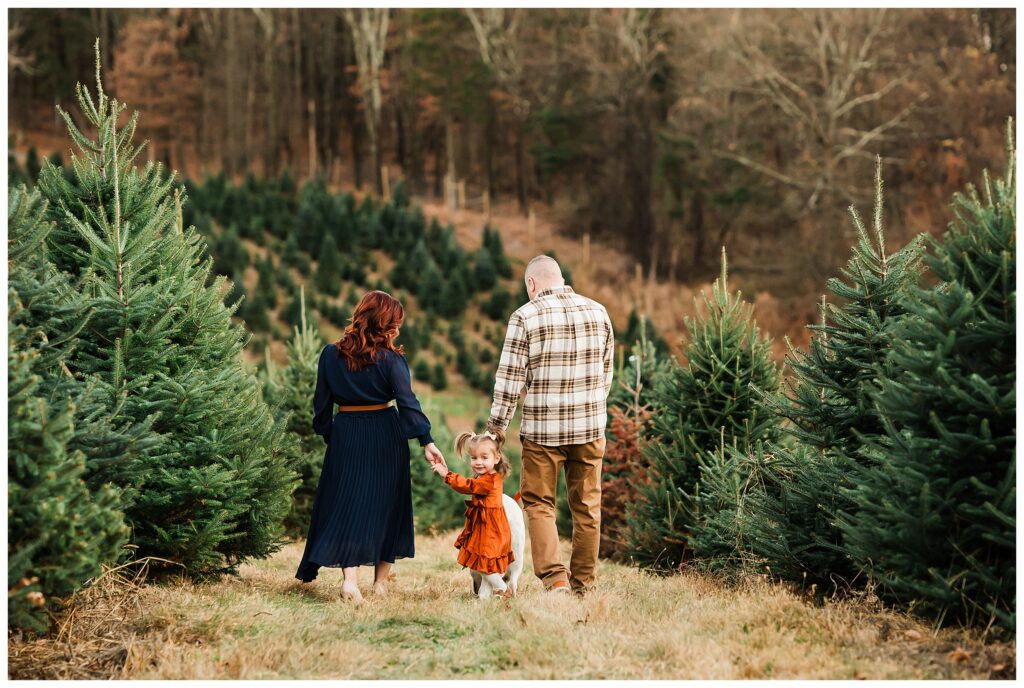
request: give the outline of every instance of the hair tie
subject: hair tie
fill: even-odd
[[[489,431],[485,431],[482,435],[487,437],[496,442],[497,440],[497,436],[496,434]]]

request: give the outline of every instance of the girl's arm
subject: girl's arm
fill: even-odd
[[[482,476],[478,478],[467,478],[455,472],[449,471],[444,476],[445,483],[458,492],[465,494],[479,495],[481,496],[486,495],[493,489],[493,479],[489,476]]]

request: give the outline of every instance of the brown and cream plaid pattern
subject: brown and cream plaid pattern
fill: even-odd
[[[612,380],[615,344],[612,326],[605,308],[597,302],[575,293],[570,286],[545,289],[511,315],[496,377],[493,405],[487,426],[506,431],[525,384],[526,392],[520,437],[542,445],[555,446],[587,443],[604,436],[607,415],[606,402]]]

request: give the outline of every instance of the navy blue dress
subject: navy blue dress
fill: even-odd
[[[431,443],[430,424],[412,390],[408,364],[403,356],[387,350],[380,351],[376,362],[359,371],[349,371],[344,358],[339,357],[335,346],[331,343],[321,352],[314,401],[313,430],[328,442],[312,509],[312,516],[304,553],[295,577],[306,582],[315,579],[320,567],[340,568],[374,564],[414,556],[414,541],[409,448],[408,439],[417,438],[422,446]],[[387,402],[396,399],[397,406],[375,411],[337,412],[337,405],[368,405]]]

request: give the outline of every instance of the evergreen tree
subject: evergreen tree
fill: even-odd
[[[473,260],[473,286],[476,291],[488,291],[495,287],[497,280],[497,272],[492,255],[485,247],[481,247],[474,255]]]
[[[702,465],[700,489],[702,502],[715,508],[706,509],[701,527],[695,535],[695,549],[706,552],[710,550],[716,555],[706,562],[713,568],[740,568],[768,573],[774,577],[802,584],[827,585],[831,571],[813,568],[823,560],[830,565],[833,550],[822,548],[818,535],[831,529],[831,515],[837,508],[837,491],[828,482],[839,468],[838,454],[821,452],[797,441],[789,434],[775,442],[756,441],[748,448],[722,443]],[[808,474],[813,469],[821,472]]]
[[[413,378],[418,381],[423,382],[429,382],[431,377],[431,369],[429,364],[424,358],[418,358],[413,367]]]
[[[507,321],[510,316],[512,311],[511,304],[511,297],[508,291],[502,286],[498,285],[493,290],[490,297],[483,303],[482,310],[491,319],[501,322]]]
[[[280,319],[292,326],[298,326],[303,318],[303,307],[298,297],[293,297],[288,299],[285,305],[281,310],[279,314]]]
[[[499,231],[492,229],[488,226],[484,226],[482,243],[485,249],[489,252],[498,275],[503,278],[512,278],[512,269],[510,261],[504,252],[502,239]]]
[[[83,452],[68,449],[75,431],[75,403],[68,399],[53,399],[41,384],[42,376],[35,370],[39,357],[27,340],[27,327],[10,327],[8,355],[8,589],[9,626],[42,632],[50,626],[47,612],[59,609],[61,601],[101,571],[100,563],[116,561],[129,535],[120,506],[119,492],[105,485],[92,494],[83,479],[86,469]],[[8,303],[12,311],[20,307],[17,300]]]
[[[342,258],[334,238],[331,234],[325,234],[318,256],[318,262],[314,279],[314,283],[317,289],[323,293],[330,294],[335,294],[339,292],[341,282]]]
[[[20,167],[13,146],[13,136],[9,134],[8,137],[8,188],[11,189],[17,188],[22,185],[34,186],[36,179],[30,179],[26,171]]]
[[[282,434],[261,399],[257,380],[245,370],[240,354],[247,335],[233,324],[222,299],[224,277],[206,285],[211,263],[198,261],[204,246],[195,228],[183,229],[176,207],[183,192],[152,163],[138,170],[133,163],[141,149],[131,143],[138,113],[118,132],[118,115],[126,108],[103,93],[97,58],[97,100],[80,84],[76,92],[86,120],[97,128],[95,140],[88,137],[63,110],[59,110],[81,154],[73,165],[76,182],[72,188],[58,169],[47,163],[38,183],[56,226],[47,241],[48,256],[75,280],[83,314],[92,313],[79,335],[69,369],[102,380],[107,405],[118,409],[118,421],[139,423],[149,420],[161,440],[159,448],[140,465],[114,460],[99,462],[87,454],[88,481],[94,490],[108,481],[122,489],[122,503],[138,553],[168,559],[197,574],[233,569],[242,558],[269,555],[277,546],[294,479],[277,446]]]
[[[447,285],[433,259],[427,256],[425,264],[419,267],[420,272],[413,292],[421,308],[428,312],[440,313],[444,309],[443,290]]]
[[[226,275],[232,275],[244,271],[249,264],[249,255],[238,235],[235,225],[230,225],[221,232],[214,246],[213,255],[215,271],[219,274]]]
[[[428,262],[433,263],[424,241],[420,239],[409,249],[402,250],[400,247],[395,257],[395,263],[388,276],[389,280],[396,288],[407,289],[416,292],[420,283],[421,273],[427,266]]]
[[[441,391],[447,388],[448,384],[446,372],[444,365],[439,362],[434,365],[431,373],[430,382],[432,388],[436,391]]]
[[[44,210],[37,191],[29,195],[22,189],[9,193],[8,372],[8,625],[30,631],[45,631],[49,625],[49,613],[59,610],[62,600],[99,572],[101,563],[116,561],[129,537],[117,490],[105,484],[92,493],[83,480],[86,469],[83,447],[93,450],[98,457],[119,456],[124,463],[145,454],[154,444],[155,437],[147,424],[119,427],[112,423],[107,405],[96,402],[99,380],[82,381],[67,376],[67,362],[83,322],[81,309],[61,302],[75,295],[66,278],[44,259],[46,236],[53,226],[40,220]]]
[[[954,196],[955,219],[940,242],[929,237],[932,253],[925,259],[940,284],[901,295],[902,315],[897,319],[882,375],[869,389],[885,431],[863,451],[865,467],[857,472],[847,493],[853,506],[839,518],[846,549],[857,564],[869,568],[886,596],[951,622],[988,622],[993,616],[1006,630],[1015,631],[1015,442],[1015,354],[1015,157],[1011,126],[1008,130],[1009,159],[1005,175],[993,185],[985,173],[982,195],[974,187]]]
[[[449,274],[442,287],[436,308],[438,313],[444,317],[453,318],[462,315],[465,311],[469,301],[470,288],[466,269],[460,268]]]
[[[309,259],[300,251],[296,234],[290,233],[286,241],[282,252],[281,261],[284,265],[295,268],[304,276],[308,276],[310,267]]]
[[[295,291],[296,285],[287,267],[282,262],[278,267],[274,274],[275,287],[280,289],[286,293],[291,293]],[[292,302],[296,301],[293,297]]]
[[[409,205],[409,197],[404,180],[399,180],[394,186],[391,193],[391,204],[396,208],[407,208]]]
[[[265,308],[272,309],[276,307],[278,298],[276,280],[276,272],[271,258],[268,254],[264,259],[257,264],[257,269],[258,279],[254,295],[254,299],[264,305]]]
[[[661,353],[648,335],[646,319],[638,322],[637,336],[631,348],[629,355],[620,361],[608,399],[608,406],[632,410],[631,415],[636,416],[636,409],[647,409],[651,407],[654,381],[663,378],[672,366],[670,357]]]
[[[243,304],[246,297],[246,293],[241,281],[241,276],[236,274],[233,279],[224,297],[224,304],[233,313]]]
[[[669,352],[668,344],[658,333],[650,317],[646,315],[642,317],[633,308],[629,314],[626,328],[618,334],[618,342],[631,347],[640,337],[640,332],[642,328],[645,337],[653,343],[659,356],[667,356]]]
[[[274,282],[273,266],[268,257],[257,264],[258,279],[252,297],[242,301],[238,314],[244,320],[246,325],[254,332],[267,332],[270,328],[270,315],[276,304],[277,291]]]
[[[299,194],[297,227],[296,231],[298,243],[301,249],[311,256],[319,258],[316,253],[321,247],[324,240],[325,230],[330,227],[335,205],[333,198],[324,185],[322,179],[316,179],[305,184]]]
[[[267,355],[265,378],[265,392],[275,417],[286,424],[289,449],[294,453],[293,460],[301,481],[292,495],[291,508],[285,520],[286,533],[295,537],[304,537],[308,532],[313,501],[324,458],[324,443],[322,438],[313,432],[311,399],[316,384],[317,366],[324,343],[315,325],[306,315],[304,288],[299,290],[299,324],[293,328],[293,335],[286,345],[288,366],[279,371]]]
[[[779,494],[759,494],[753,485],[746,514],[760,514],[756,509],[783,495],[787,510],[772,522],[772,528],[758,526],[768,537],[767,542],[744,536],[753,558],[797,583],[833,584],[840,579],[850,580],[859,572],[843,548],[841,535],[834,522],[837,511],[853,509],[843,490],[851,486],[861,446],[883,432],[883,421],[869,394],[876,376],[885,368],[885,357],[892,344],[891,327],[906,312],[905,291],[917,281],[921,257],[920,241],[914,240],[895,254],[886,253],[882,216],[883,201],[880,162],[876,174],[876,193],[872,227],[873,239],[854,208],[849,208],[858,239],[843,275],[845,281],[832,277],[826,287],[843,305],[822,302],[822,324],[809,326],[815,333],[807,352],[791,349],[787,361],[793,373],[787,394],[762,391],[767,405],[792,423],[786,429],[797,442],[815,451],[806,451],[793,445],[766,448],[777,460],[765,469],[776,467],[780,475],[764,478],[763,485],[774,485]]]
[[[285,168],[280,174],[278,182],[278,190],[283,197],[290,197],[295,194],[297,187],[293,176],[289,169]]]
[[[33,146],[28,149],[26,156],[26,165],[25,165],[27,177],[34,182],[38,178],[41,168],[39,157],[36,148]]]
[[[648,479],[638,486],[637,500],[628,507],[626,539],[629,555],[642,566],[661,569],[676,569],[684,559],[694,530],[703,516],[696,501],[702,457],[724,443],[748,447],[756,440],[774,438],[778,433],[777,418],[758,406],[752,387],[775,389],[781,373],[770,357],[770,339],[761,336],[752,316],[752,307],[743,301],[739,292],[732,294],[728,291],[725,253],[723,249],[721,277],[714,284],[711,297],[701,292],[705,316],[685,321],[690,338],[685,350],[686,365],[674,362],[663,376],[655,380],[651,394],[652,412],[649,435],[645,437],[643,453]]]

